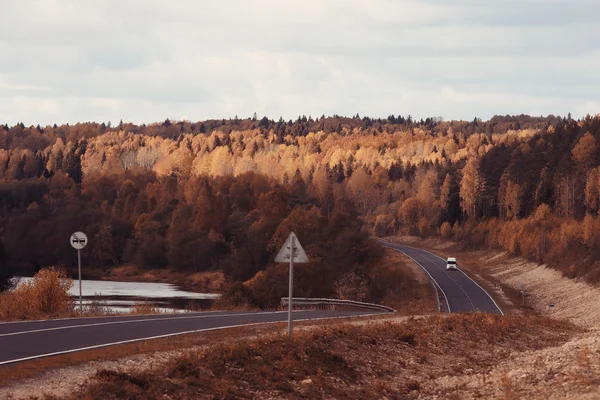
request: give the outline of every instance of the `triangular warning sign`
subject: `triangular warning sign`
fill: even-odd
[[[294,233],[292,232],[288,237],[286,241],[275,258],[275,262],[279,262],[281,263],[286,262],[290,262],[290,249],[293,237],[294,247],[294,263],[305,263],[310,262],[298,239]]]

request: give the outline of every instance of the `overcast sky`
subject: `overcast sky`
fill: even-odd
[[[43,124],[90,121],[146,123],[165,120],[249,117],[255,112],[261,117],[293,119],[302,114],[315,116],[336,114],[386,117],[391,114],[417,117],[441,116],[445,119],[487,119],[496,114],[566,115],[570,111],[574,117],[600,113],[600,0],[470,0],[454,1],[432,0],[219,0],[0,0],[0,123]]]

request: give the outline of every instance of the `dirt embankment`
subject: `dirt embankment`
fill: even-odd
[[[442,385],[435,381],[440,378],[471,377],[486,373],[499,362],[506,361],[517,352],[523,352],[562,344],[579,330],[575,326],[541,317],[529,316],[509,316],[504,318],[479,314],[466,315],[434,316],[401,322],[392,322],[358,326],[338,324],[319,329],[297,333],[291,342],[284,335],[218,345],[178,357],[153,368],[139,371],[113,370],[100,370],[91,381],[69,398],[108,399],[127,398],[131,399],[244,398],[296,399],[413,398],[464,398],[474,390],[463,385]],[[485,385],[477,388],[477,392],[486,393],[488,398],[502,398],[509,393],[527,393],[508,384],[485,391]]]

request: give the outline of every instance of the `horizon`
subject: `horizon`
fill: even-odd
[[[0,126],[14,127],[20,124],[27,128],[38,126],[42,128],[67,125],[72,126],[80,124],[109,124],[113,128],[121,123],[126,124],[131,124],[137,126],[149,126],[161,124],[168,120],[171,123],[187,123],[194,124],[212,121],[235,121],[236,119],[240,121],[248,121],[253,119],[253,116],[245,117],[236,116],[224,118],[190,119],[177,119],[168,117],[163,120],[159,120],[136,122],[123,119],[116,121],[81,121],[44,124],[27,124],[21,121],[11,124],[0,120]],[[581,121],[588,117],[594,118],[600,116],[600,113],[574,116],[569,112],[564,114],[530,115],[532,114],[518,114],[494,115],[488,119],[483,119],[476,116],[472,119],[446,119],[440,116],[429,116],[421,118],[417,118],[409,114],[389,114],[384,117],[374,117],[367,115],[359,115],[360,119],[367,118],[374,121],[381,120],[386,120],[389,116],[411,118],[413,123],[417,123],[428,119],[437,120],[438,123],[446,123],[473,122],[475,118],[482,123],[486,123],[495,118],[521,118],[526,117],[544,119],[552,118],[569,119],[576,121]],[[281,117],[284,124],[295,123],[299,117],[314,121],[322,119],[323,114],[317,116],[300,114],[300,115],[290,119],[286,119],[281,116],[276,118],[257,115],[257,122],[266,117],[269,122],[277,123]],[[326,119],[355,119],[357,114],[351,115],[344,115],[334,114],[332,115],[324,115]]]

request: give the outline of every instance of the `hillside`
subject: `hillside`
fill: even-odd
[[[593,283],[600,279],[600,265],[596,262],[600,245],[598,211],[600,204],[600,117],[572,118],[516,116],[495,117],[488,121],[445,121],[435,118],[417,121],[400,116],[377,119],[353,117],[300,117],[295,121],[250,118],[196,122],[174,121],[138,126],[121,122],[116,126],[92,123],[43,127],[0,126],[0,235],[6,255],[1,274],[29,274],[46,265],[74,266],[74,254],[66,239],[75,230],[85,231],[91,239],[82,261],[93,270],[107,271],[120,265],[194,272],[223,270],[230,281],[233,298],[247,299],[252,284],[267,287],[286,271],[273,264],[272,257],[291,229],[296,232],[313,261],[299,274],[300,291],[307,295],[329,295],[336,281],[368,282],[370,266],[382,255],[369,235],[385,235],[403,232],[422,236],[443,235],[470,247],[500,247],[516,255],[557,267],[570,277],[582,276]],[[259,305],[271,304],[280,292],[261,293]],[[245,286],[232,285],[249,280]]]

